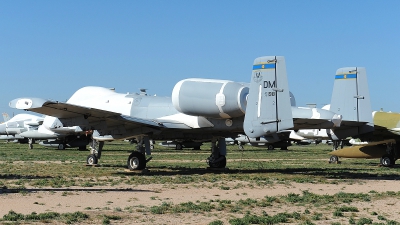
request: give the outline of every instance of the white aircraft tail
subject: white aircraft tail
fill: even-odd
[[[4,121],[5,122],[9,121],[10,119],[9,115],[6,113],[2,113]]]
[[[255,138],[285,130],[293,128],[293,121],[286,69],[285,60],[283,56],[266,56],[257,58],[254,62],[247,103],[243,128],[247,136],[251,138]]]
[[[339,129],[333,131],[339,140],[350,136],[356,136],[362,134],[368,133],[373,131],[373,122],[368,83],[366,73],[366,69],[362,67],[344,67],[346,68],[341,68],[336,71],[335,79],[332,96],[330,107],[330,110],[338,114],[342,115],[342,127],[346,129]]]

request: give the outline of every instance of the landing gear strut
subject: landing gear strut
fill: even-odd
[[[28,140],[28,149],[33,149],[33,143],[35,142],[34,139],[30,138]]]
[[[60,143],[57,148],[59,149],[57,150],[64,150],[65,148],[65,143]]]
[[[212,153],[211,153],[210,157],[207,158],[207,162],[210,168],[225,168],[226,164],[226,145],[225,138],[219,138],[217,147],[217,140],[213,139],[212,142],[212,150],[211,148]]]
[[[387,143],[386,152],[388,154],[383,155],[380,160],[381,165],[385,167],[390,167],[395,165],[396,157],[396,153],[395,148],[396,150],[396,144],[392,143]]]
[[[144,137],[138,138],[137,147],[137,151],[132,152],[129,156],[127,161],[127,165],[128,169],[133,170],[142,170],[146,168],[146,164],[153,158],[151,157],[150,156],[147,160],[144,154],[151,155],[151,146],[149,137],[145,136]]]
[[[88,165],[95,165],[98,163],[98,159],[102,158],[101,157],[101,152],[104,145],[104,142],[102,141],[97,141],[94,139],[93,139],[89,146],[91,154],[88,156],[86,161]]]
[[[332,146],[333,150],[337,150],[339,149],[339,145],[342,150],[344,146],[344,142],[341,140],[334,140],[333,143],[333,148]]]

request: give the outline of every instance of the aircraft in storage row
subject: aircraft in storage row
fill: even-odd
[[[52,116],[54,120],[45,122],[48,129],[56,132],[60,129],[76,126],[82,131],[92,132],[91,153],[87,158],[87,164],[96,164],[100,158],[102,149],[105,141],[109,141],[135,138],[138,142],[137,149],[130,154],[127,161],[128,169],[144,169],[151,158],[150,140],[167,140],[212,141],[211,154],[206,161],[211,168],[222,168],[226,166],[226,148],[225,137],[231,137],[243,133],[252,138],[258,138],[264,136],[279,136],[280,132],[290,129],[323,129],[338,128],[338,138],[343,134],[348,134],[355,129],[346,129],[340,125],[345,123],[352,128],[367,126],[371,121],[362,117],[344,116],[336,112],[315,108],[305,108],[291,106],[289,89],[286,71],[285,59],[281,56],[266,56],[255,59],[249,83],[212,79],[185,79],[178,82],[172,90],[172,97],[165,97],[118,93],[107,88],[90,86],[79,89],[65,102],[61,102],[37,98],[19,98],[11,101],[9,105],[13,108],[26,110]],[[358,110],[362,100],[367,107],[370,101],[369,96],[360,96],[354,101],[353,86],[346,86],[340,87],[342,93],[336,96],[338,101],[349,102],[338,106],[341,112],[354,114],[353,110]],[[352,93],[344,94],[349,89]]]

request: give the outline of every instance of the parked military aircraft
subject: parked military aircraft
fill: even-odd
[[[3,113],[3,117],[5,121],[4,123],[0,124],[0,139],[9,141],[10,140],[16,140],[19,142],[24,143],[28,142],[28,139],[22,136],[21,137],[21,133],[28,131],[35,130],[37,130],[39,126],[43,122],[43,118],[35,115],[27,114],[18,114],[13,117],[10,119],[8,115],[8,114]],[[32,147],[32,140],[29,140],[29,146]]]
[[[280,148],[282,150],[287,150],[287,146],[291,146],[291,141],[300,142],[306,139],[305,138],[298,135],[292,130],[286,130],[288,131],[284,131],[277,133],[275,134],[277,135],[270,135],[264,136],[257,138],[250,138],[246,135],[239,134],[236,138],[227,138],[226,141],[233,144],[237,144],[239,147],[239,149],[244,149],[244,144],[248,144],[255,147],[264,147],[269,150],[272,150],[276,148]]]
[[[200,148],[202,144],[202,142],[190,141],[164,141],[159,143],[159,145],[166,147],[174,148],[177,150],[181,150],[184,148],[191,148],[195,150],[200,150]]]
[[[366,137],[371,135],[374,130],[374,124],[371,115],[372,110],[371,108],[368,84],[365,67],[345,67],[337,70],[336,72],[332,96],[329,110],[334,112],[339,113],[343,116],[343,122],[341,126],[333,128],[329,131],[327,133],[331,140],[336,141],[344,140],[350,137]],[[347,101],[343,101],[340,99],[347,99]],[[341,95],[341,98],[337,97]]]
[[[225,137],[229,137],[244,133],[251,138],[272,135],[288,129],[297,129],[316,128],[327,129],[341,126],[342,119],[339,114],[327,110],[312,108],[291,107],[285,61],[283,56],[267,56],[258,58],[254,61],[250,84],[225,80],[205,79],[186,79],[178,82],[172,92],[172,97],[146,96],[135,94],[124,94],[100,87],[84,87],[75,92],[67,102],[60,102],[36,98],[20,98],[11,101],[9,105],[14,108],[32,111],[53,116],[59,118],[48,126],[55,131],[61,129],[72,126],[78,126],[81,131],[93,131],[92,151],[87,160],[87,164],[95,164],[101,156],[101,152],[105,141],[135,138],[138,142],[137,150],[128,157],[127,163],[129,169],[143,169],[151,158],[146,159],[144,153],[151,155],[150,140],[185,140],[212,141],[211,155],[207,160],[209,166],[215,168],[223,168],[226,164],[226,148]],[[365,124],[365,122],[350,118],[346,123]],[[347,111],[347,106],[358,108],[358,105],[346,104],[342,110]]]
[[[331,155],[330,160],[331,163],[336,163],[340,161],[338,157],[349,158],[380,158],[380,163],[384,166],[393,166],[398,158],[400,158],[400,153],[399,148],[397,144],[400,140],[400,113],[384,112],[373,111],[372,115],[374,126],[374,130],[373,135],[366,136],[360,138],[361,142],[353,142],[353,146],[348,148],[344,148],[339,150],[333,151],[329,153]]]
[[[51,116],[45,116],[43,119],[43,123],[35,130],[29,130],[21,133],[20,136],[30,139],[37,140],[42,140],[39,144],[49,147],[55,147],[61,150],[67,147],[72,148],[77,147],[81,150],[85,150],[87,146],[91,140],[91,133],[89,132],[83,131],[77,126],[66,127],[54,129],[51,126],[55,120],[59,119]]]
[[[338,149],[339,145],[342,145],[348,142],[348,137],[357,137],[361,135],[369,135],[374,129],[372,119],[370,115],[371,109],[368,85],[365,68],[355,67],[345,67],[337,70],[330,104],[323,107],[324,110],[330,110],[340,114],[343,118],[341,126],[328,129],[323,129],[319,128],[313,129],[303,129],[295,130],[296,134],[306,139],[323,140],[333,140],[333,149]],[[280,137],[276,134],[255,139],[249,138],[245,136],[241,136],[242,141],[249,142],[256,146],[263,145],[273,150],[274,144],[285,149],[285,140],[294,139],[302,139],[291,134],[292,138],[289,137],[289,132],[286,132],[286,137],[284,132],[280,132]]]
[[[343,116],[343,122],[341,126],[336,128],[328,129],[299,130],[297,133],[301,136],[308,138],[320,140],[332,140],[333,144],[333,149],[336,150],[340,147],[343,148],[343,146],[348,144],[349,137],[366,137],[371,135],[374,130],[374,124],[371,115],[371,109],[367,77],[365,68],[361,67],[345,67],[337,70],[336,72],[334,86],[330,104],[323,107],[324,109],[339,113]],[[341,101],[338,97],[339,95],[348,100],[349,101]],[[353,105],[355,107],[349,107],[349,105]]]

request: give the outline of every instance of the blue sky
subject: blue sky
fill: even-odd
[[[253,60],[259,56],[274,55],[285,56],[290,89],[295,96],[298,106],[304,106],[308,103],[315,103],[320,107],[330,102],[335,72],[340,67],[353,66],[366,67],[373,109],[400,112],[397,96],[400,83],[400,15],[400,1],[341,1],[293,1],[211,1],[206,0],[130,1],[18,1],[0,1],[0,74],[1,78],[0,101],[0,112],[23,113],[8,107],[8,101],[20,97],[37,97],[65,101],[78,89],[85,86],[101,86],[115,88],[119,92],[138,92],[140,88],[148,88],[148,93],[169,97],[175,84],[186,77],[225,79],[241,82],[249,82]]]

